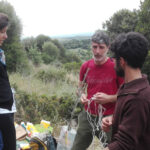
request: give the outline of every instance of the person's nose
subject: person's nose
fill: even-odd
[[[6,31],[4,34],[4,39],[7,39],[8,37]]]
[[[102,52],[100,48],[98,47],[97,47],[96,51],[97,52],[95,53],[100,55]]]

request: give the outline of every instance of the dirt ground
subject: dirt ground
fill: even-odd
[[[99,141],[98,138],[95,137],[92,143],[88,149],[86,150],[103,150],[103,147],[102,149]]]

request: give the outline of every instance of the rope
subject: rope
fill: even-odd
[[[84,92],[87,87],[87,84],[85,83],[86,77],[90,69],[91,68],[87,68],[86,73],[85,72],[84,77],[82,83],[83,86],[78,89],[78,95],[77,99],[73,108],[73,111],[71,112],[71,116],[70,120],[68,124],[68,131],[71,130],[71,122],[73,118],[75,111],[76,108],[79,102],[80,102],[81,96],[83,92],[83,90]]]
[[[101,128],[102,123],[103,113],[105,110],[105,109],[100,103],[98,106],[98,115],[96,116],[92,116],[90,110],[90,104],[95,100],[91,98],[88,103],[88,107],[86,113],[87,111],[87,119],[90,124],[92,128],[92,132],[93,138],[94,138],[96,134],[97,133],[95,132],[100,130],[99,137],[98,137],[100,142],[102,143],[101,148],[102,149],[107,146],[107,138],[106,134]],[[96,107],[96,103],[94,103],[95,105],[95,109]]]

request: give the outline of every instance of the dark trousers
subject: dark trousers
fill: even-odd
[[[14,125],[14,115],[13,113],[10,113],[6,114],[0,114],[0,130],[2,134],[3,144],[4,145],[3,150],[16,150],[16,133]]]

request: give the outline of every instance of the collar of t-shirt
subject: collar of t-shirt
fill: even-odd
[[[0,60],[2,64],[6,65],[5,56],[4,52],[1,48],[0,51]]]

